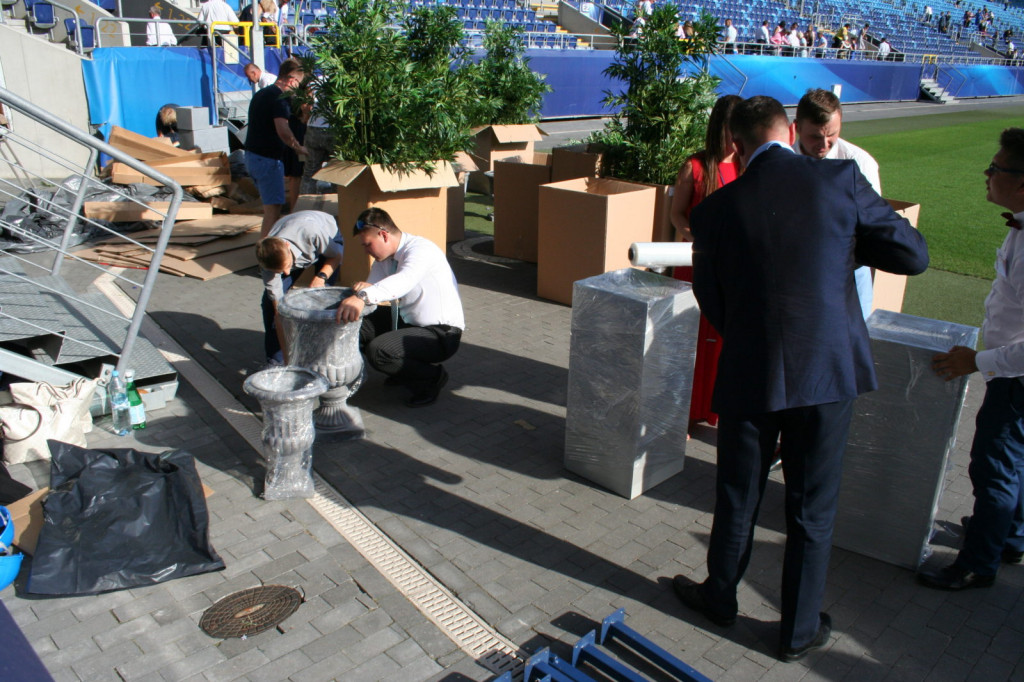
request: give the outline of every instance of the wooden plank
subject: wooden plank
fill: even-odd
[[[222,152],[194,153],[190,151],[188,157],[172,157],[154,160],[147,164],[153,167],[162,169],[169,166],[181,166],[190,165],[210,167],[211,166],[228,166],[229,164],[226,153]]]
[[[153,161],[170,157],[194,156],[192,152],[180,149],[169,144],[152,139],[117,126],[112,126],[109,144],[141,161]]]
[[[84,202],[83,211],[86,218],[105,220],[113,222],[131,222],[143,220],[163,220],[170,206],[170,202],[149,202],[145,204],[137,204],[133,202]],[[177,220],[186,220],[212,217],[212,208],[208,203],[198,202],[182,202],[177,213]]]

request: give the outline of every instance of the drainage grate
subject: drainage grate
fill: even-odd
[[[209,636],[222,639],[235,638],[246,638],[277,626],[295,612],[302,602],[301,594],[293,588],[280,585],[271,585],[251,588],[228,595],[206,610],[199,624],[201,629]]]

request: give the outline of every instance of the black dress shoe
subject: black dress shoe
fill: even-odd
[[[1024,552],[1010,549],[1003,549],[1001,556],[1002,563],[1007,564],[1020,564],[1024,559]],[[961,524],[966,535],[966,533],[972,517],[970,516],[965,516],[961,518]]]
[[[435,381],[426,388],[416,392],[413,396],[406,401],[406,405],[410,407],[423,407],[434,403],[437,399],[441,390],[448,381],[448,374],[443,367],[438,367],[440,373]]]
[[[951,564],[933,573],[917,573],[917,583],[931,588],[950,591],[958,591],[973,588],[980,588],[991,587],[995,581],[995,575],[980,575],[955,564]]]
[[[809,652],[823,647],[828,643],[831,632],[831,619],[828,613],[820,612],[820,622],[818,631],[814,639],[806,645],[796,648],[786,648],[780,651],[778,658],[784,662],[793,662],[798,661],[805,657]]]
[[[736,614],[728,615],[723,615],[715,611],[703,592],[701,584],[695,583],[681,575],[676,575],[672,581],[673,589],[680,600],[689,608],[702,614],[715,624],[721,627],[728,627],[734,625],[737,619]]]

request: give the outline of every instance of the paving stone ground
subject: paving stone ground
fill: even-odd
[[[994,588],[953,595],[918,587],[910,571],[838,549],[834,549],[825,603],[835,625],[828,649],[793,665],[775,661],[784,525],[781,475],[773,473],[760,515],[751,564],[741,587],[739,623],[730,629],[718,628],[680,607],[665,579],[680,572],[702,580],[714,498],[714,428],[700,426],[687,446],[686,470],[634,500],[626,500],[565,471],[562,461],[571,308],[536,298],[534,265],[487,261],[487,239],[451,252],[469,325],[459,352],[447,365],[452,378],[438,403],[418,411],[404,407],[402,389],[388,387],[373,372],[352,402],[362,410],[368,436],[360,442],[315,445],[315,467],[338,491],[487,622],[529,653],[547,645],[567,656],[572,643],[616,608],[626,608],[627,623],[715,680],[1024,680],[1024,566],[1005,566]],[[227,564],[226,570],[139,589],[86,597],[37,599],[23,593],[23,577],[1,597],[56,680],[488,680],[492,675],[436,628],[304,501],[263,501],[254,494],[263,475],[258,454],[184,381],[177,398],[126,442],[151,451],[182,447],[195,454],[203,480],[211,487],[212,542]],[[150,304],[153,318],[247,408],[259,411],[240,385],[261,363],[260,280],[249,270],[206,282],[163,276]],[[306,602],[281,627],[244,640],[211,640],[196,627],[204,610],[225,594],[263,583],[289,584],[303,591]],[[967,451],[984,382],[973,378],[938,512],[933,563],[949,562],[959,541],[959,517],[970,512]],[[97,447],[126,445],[100,424],[89,443]],[[46,467],[15,467],[17,477],[46,483]]]

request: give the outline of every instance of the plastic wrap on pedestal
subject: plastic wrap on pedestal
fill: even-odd
[[[689,284],[649,272],[627,268],[574,282],[574,283],[564,464],[569,470],[631,499],[683,469],[699,316],[699,310]]]
[[[328,383],[323,377],[308,369],[290,366],[267,369],[249,376],[244,383],[244,390],[259,400],[263,411],[263,424],[262,437],[266,467],[264,499],[271,500],[301,497],[313,497],[314,483],[312,476],[312,448],[315,437],[312,413],[316,399],[328,389]]]
[[[947,382],[931,371],[931,360],[935,353],[949,350],[954,344],[974,348],[978,339],[978,328],[879,310],[867,320],[879,389],[862,395],[856,400],[845,459],[833,542],[835,546],[915,570],[926,555],[950,453],[954,445],[960,414],[966,396],[967,376]]]
[[[336,438],[360,438],[364,433],[362,419],[357,409],[348,405],[347,401],[360,388],[364,375],[364,366],[358,343],[360,322],[336,323],[336,311],[342,300],[354,293],[352,289],[342,287],[291,289],[279,306],[278,310],[287,341],[289,364],[307,368],[326,378],[330,387],[321,398],[319,406],[313,416],[318,431]],[[366,306],[363,312],[364,316],[374,310],[376,306]]]

